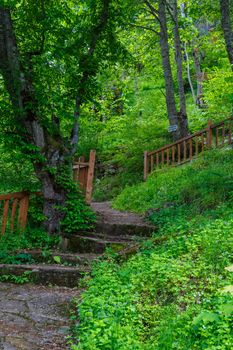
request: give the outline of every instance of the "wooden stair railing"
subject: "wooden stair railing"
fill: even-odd
[[[29,192],[15,192],[17,193],[6,194],[0,195],[0,203],[2,215],[1,230],[1,234],[5,234],[7,227],[10,231],[14,231],[15,227],[20,230],[25,229],[27,220],[28,207],[29,203]]]
[[[204,129],[191,135],[181,139],[173,143],[160,148],[154,151],[144,151],[144,180],[146,180],[150,172],[159,168],[163,168],[165,166],[175,166],[180,165],[191,160],[196,157],[207,149],[211,149],[213,147],[217,148],[222,147],[227,144],[232,144],[232,128],[233,118],[231,117],[223,121],[213,124],[211,120],[208,121],[208,126]]]

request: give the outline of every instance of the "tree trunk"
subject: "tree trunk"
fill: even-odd
[[[224,37],[229,60],[231,65],[232,71],[233,69],[233,34],[231,25],[230,10],[230,0],[220,0],[221,20],[222,29],[224,34]]]
[[[56,173],[56,177],[52,174],[44,171],[44,167],[39,164],[34,165],[35,172],[42,185],[42,192],[44,200],[43,213],[45,215],[46,219],[44,223],[44,227],[47,232],[51,234],[55,233],[60,234],[60,225],[65,216],[65,211],[63,210],[65,206],[66,202],[66,191],[62,185],[57,182],[57,176],[59,176],[58,172],[59,166],[62,172],[62,165],[66,164],[60,159],[55,162],[53,166],[55,166],[57,171]],[[68,172],[67,176],[70,174]]]
[[[189,83],[190,89],[191,91],[194,104],[196,104],[196,97],[192,81],[191,76],[190,68],[189,55],[187,49],[187,45],[188,44],[184,43],[184,48],[186,61],[187,67],[187,75]]]
[[[183,137],[187,136],[188,132],[187,125],[187,118],[182,117],[181,113],[177,112],[175,100],[174,85],[173,81],[171,65],[169,48],[168,39],[168,34],[166,14],[166,0],[159,0],[159,5],[158,16],[160,27],[160,44],[163,70],[164,74],[166,94],[166,103],[169,121],[171,127],[174,127],[172,134],[174,141],[178,140]]]
[[[19,134],[25,143],[33,145],[37,147],[38,151],[34,156],[42,157],[44,161],[36,161],[34,164],[35,172],[42,185],[42,192],[44,196],[44,214],[46,218],[45,227],[48,233],[58,233],[60,230],[60,223],[64,216],[62,208],[64,206],[66,197],[64,188],[58,184],[56,179],[51,170],[55,170],[59,176],[59,171],[64,165],[69,156],[66,150],[62,146],[63,142],[59,133],[53,136],[49,135],[45,127],[41,126],[37,117],[36,104],[32,82],[33,81],[30,69],[23,69],[20,65],[19,54],[13,29],[11,16],[9,10],[4,8],[0,8],[0,69],[4,79],[5,84],[11,100],[16,120],[20,125]],[[54,119],[54,127],[58,128],[57,122]]]
[[[200,59],[197,48],[196,47],[193,51],[194,63],[196,73],[197,85],[196,104],[199,108],[203,108],[204,107],[203,94],[203,88],[204,74],[201,69]]]
[[[177,0],[173,0],[173,6],[174,26],[173,30],[174,32],[174,38],[175,54],[177,70],[177,77],[179,94],[180,108],[180,114],[184,117],[182,118],[187,119],[186,105],[186,101],[184,88],[183,79],[183,60],[182,56],[183,56],[181,47],[181,43],[179,31],[178,13],[177,6]]]

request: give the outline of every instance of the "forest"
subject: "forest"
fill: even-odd
[[[233,207],[233,0],[0,0],[0,230],[0,349],[138,350],[233,350]],[[74,177],[74,164],[79,172],[88,167],[87,191],[89,200],[85,199],[81,177]],[[23,293],[27,294],[25,310],[17,303]],[[47,309],[43,322],[38,318],[42,309]],[[28,333],[22,328],[32,318]],[[3,300],[9,304],[7,313]],[[94,171],[90,170],[91,158]]]

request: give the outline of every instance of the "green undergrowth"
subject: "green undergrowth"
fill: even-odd
[[[74,317],[77,322],[73,329],[74,338],[71,348],[77,350],[195,350],[203,349],[214,350],[232,350],[233,338],[233,213],[232,194],[233,190],[231,182],[233,151],[210,152],[190,165],[174,169],[163,171],[158,175],[152,174],[147,182],[124,191],[115,201],[115,206],[141,212],[147,211],[153,222],[157,224],[157,230],[152,238],[143,244],[139,252],[126,261],[120,261],[110,254],[108,259],[99,263],[94,267],[91,280],[87,280],[87,288],[78,303]]]
[[[0,236],[0,263],[13,264],[34,263],[32,256],[29,254],[17,251],[23,250],[40,249],[45,252],[58,246],[60,241],[60,237],[56,236],[49,236],[46,232],[41,229],[30,229],[23,233],[19,232],[8,232],[4,235]]]
[[[147,181],[127,188],[113,201],[113,207],[120,210],[127,210],[140,213],[147,212],[149,216],[158,209],[174,208],[178,207],[180,211],[182,205],[188,206],[189,213],[196,214],[200,213],[208,209],[214,208],[218,204],[227,200],[233,190],[233,149],[225,149],[227,150],[210,151],[205,153],[197,159],[192,162],[182,166],[174,168],[166,168],[154,172],[148,177]]]

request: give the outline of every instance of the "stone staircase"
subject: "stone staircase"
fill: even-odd
[[[92,203],[92,207],[97,215],[97,224],[94,232],[86,232],[62,236],[59,250],[50,252],[46,258],[42,252],[37,250],[26,250],[18,252],[30,256],[32,264],[10,264],[0,264],[0,275],[12,275],[20,276],[26,272],[30,281],[35,284],[64,286],[71,288],[76,287],[79,280],[85,275],[91,271],[91,265],[93,261],[101,258],[107,248],[117,253],[130,249],[151,235],[155,228],[145,222],[141,216],[135,214],[117,211],[111,208],[109,202],[102,203]]]
[[[0,275],[5,276],[13,275],[21,277],[25,272],[32,283],[24,285],[18,285],[7,283],[0,283],[0,350],[57,350],[70,348],[66,342],[66,337],[69,333],[71,322],[69,318],[70,305],[74,297],[79,299],[82,288],[77,284],[85,275],[90,273],[93,261],[104,258],[103,254],[106,248],[123,255],[127,252],[136,250],[140,242],[150,236],[154,228],[144,222],[142,217],[129,213],[122,213],[111,209],[110,203],[93,203],[92,206],[97,214],[98,220],[95,231],[62,236],[60,249],[48,252],[43,252],[39,250],[25,250],[16,252],[28,257],[32,264],[8,265],[4,264],[0,265]]]

